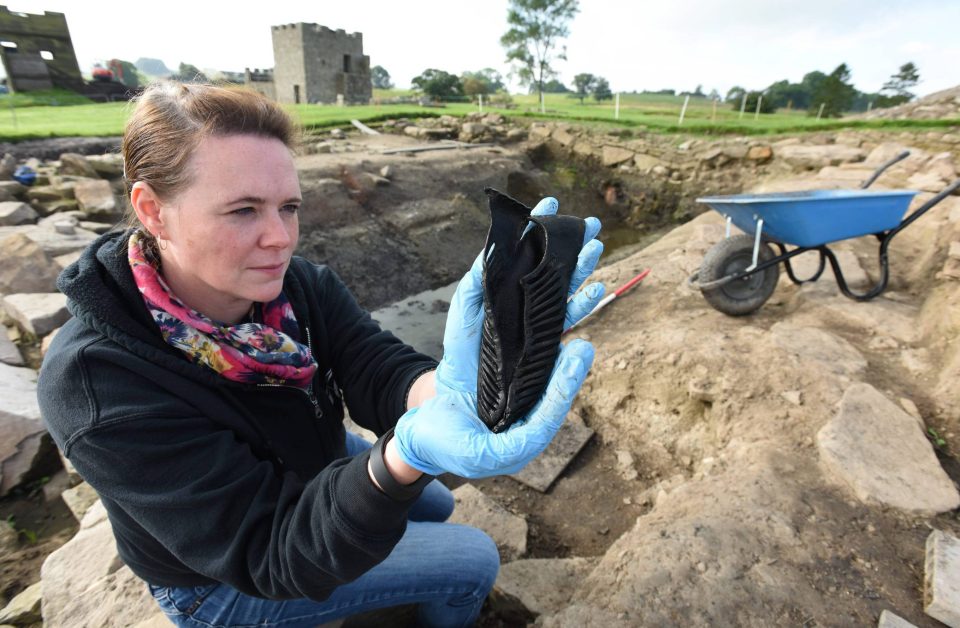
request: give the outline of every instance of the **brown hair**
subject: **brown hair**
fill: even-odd
[[[187,164],[197,146],[205,137],[248,134],[276,138],[292,150],[296,147],[300,129],[279,105],[256,92],[242,88],[224,87],[207,84],[160,82],[148,87],[138,98],[126,125],[122,143],[125,179],[128,187],[139,181],[147,182],[161,200],[171,198],[192,182],[194,173],[188,172]],[[130,224],[139,224],[134,213]]]

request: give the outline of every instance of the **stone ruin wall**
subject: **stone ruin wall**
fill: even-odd
[[[341,95],[345,104],[367,104],[372,96],[369,57],[363,54],[362,33],[347,34],[342,28],[335,31],[318,24],[297,23],[272,27],[275,63],[274,80],[276,99],[283,103],[336,103]]]
[[[56,87],[81,92],[84,85],[64,13],[46,12],[42,15],[12,12],[5,6],[0,5],[0,55],[8,80],[8,87],[15,92],[24,92],[50,89]]]

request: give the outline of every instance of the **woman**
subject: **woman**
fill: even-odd
[[[278,106],[253,93],[203,85],[160,84],[145,90],[131,116],[123,139],[124,168],[138,227],[100,237],[59,279],[74,318],[60,331],[43,364],[38,392],[45,422],[59,447],[103,499],[123,561],[147,583],[164,612],[179,626],[309,626],[377,607],[416,603],[423,626],[461,626],[473,623],[499,569],[495,545],[479,530],[443,523],[454,507],[450,492],[429,477],[446,471],[477,478],[517,470],[541,451],[559,427],[590,366],[593,348],[579,340],[565,346],[545,397],[523,424],[495,436],[478,421],[474,409],[482,298],[479,260],[461,283],[451,305],[445,337],[445,355],[439,365],[378,328],[330,269],[294,257],[301,195],[292,156],[294,125]],[[602,248],[594,238],[600,224],[591,219],[575,282],[578,286],[591,272]],[[598,284],[580,292],[568,307],[568,322],[578,320],[603,294]],[[343,430],[343,402],[356,422],[382,436],[374,448]],[[556,211],[553,200],[541,204],[540,211]]]

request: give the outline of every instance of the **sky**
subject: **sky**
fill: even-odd
[[[818,70],[828,73],[844,61],[852,71],[852,82],[860,91],[875,92],[908,60],[918,66],[922,82],[913,90],[920,96],[960,84],[959,0],[580,0],[580,11],[571,22],[565,43],[567,60],[555,62],[561,80],[570,87],[575,74],[586,72],[606,78],[614,91],[673,89],[727,92],[733,85],[759,90],[782,78],[798,83],[807,72]],[[28,13],[65,12],[81,70],[87,73],[95,62],[115,57],[132,61],[142,57],[160,58],[173,70],[183,61],[204,69],[241,71],[246,67],[273,67],[270,25],[311,21],[336,29],[363,33],[364,49],[372,65],[383,65],[398,87],[409,87],[411,79],[430,67],[457,74],[491,67],[506,76],[511,72],[499,40],[507,28],[507,0],[367,0],[298,2],[282,0],[263,2],[201,0],[142,3],[131,0],[10,0],[7,8]]]

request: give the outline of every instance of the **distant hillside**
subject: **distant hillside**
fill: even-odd
[[[140,58],[134,63],[137,69],[147,75],[159,77],[165,77],[171,75],[173,72],[166,66],[162,60],[151,58]]]

